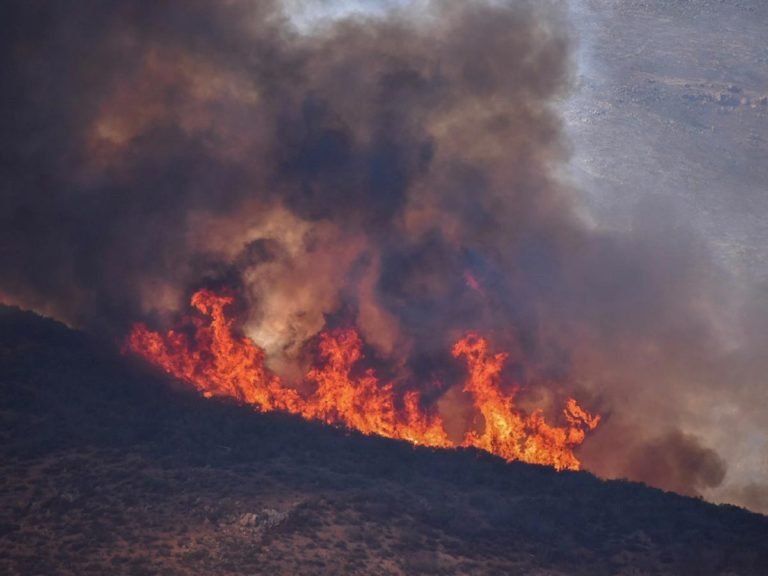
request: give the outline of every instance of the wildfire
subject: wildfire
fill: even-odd
[[[476,447],[510,460],[549,465],[557,469],[579,469],[580,463],[573,451],[598,424],[601,417],[591,415],[571,398],[563,411],[564,426],[548,425],[540,409],[527,415],[515,405],[514,394],[506,394],[501,387],[501,372],[507,354],[490,352],[488,341],[476,334],[469,334],[457,342],[452,349],[454,357],[465,359],[469,373],[464,387],[485,423],[480,430],[470,430],[460,442],[449,438],[440,415],[423,408],[417,391],[398,393],[392,383],[381,383],[372,369],[368,369],[357,375],[356,367],[363,357],[363,342],[355,329],[341,329],[322,332],[319,337],[318,358],[305,377],[312,391],[303,395],[285,384],[265,366],[265,352],[253,341],[237,332],[234,319],[226,308],[235,302],[231,295],[202,290],[192,297],[191,304],[200,314],[189,316],[189,330],[171,330],[164,335],[151,331],[142,324],[135,325],[127,341],[127,348],[162,368],[168,373],[193,385],[207,397],[217,396],[232,397],[265,412],[278,410],[372,434],[432,447]]]

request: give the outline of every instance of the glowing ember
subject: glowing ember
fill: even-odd
[[[225,308],[235,301],[231,295],[202,290],[193,295],[192,304],[202,315],[190,316],[191,331],[170,331],[165,335],[150,331],[142,324],[135,325],[126,347],[174,376],[192,384],[206,396],[232,397],[261,411],[278,410],[372,434],[432,447],[473,446],[510,460],[549,465],[557,469],[579,469],[580,463],[572,451],[599,422],[599,416],[592,416],[571,398],[563,411],[565,425],[560,427],[547,424],[540,409],[528,415],[515,406],[514,395],[504,394],[499,377],[507,354],[489,352],[488,340],[470,333],[453,346],[453,356],[466,360],[469,376],[464,387],[484,421],[482,430],[470,430],[461,442],[450,440],[439,415],[424,409],[416,391],[399,394],[391,383],[380,383],[371,368],[356,376],[353,370],[362,358],[363,341],[353,328],[321,332],[318,346],[319,356],[305,377],[313,391],[306,396],[285,385],[265,367],[265,352],[251,340],[234,331],[234,321]]]

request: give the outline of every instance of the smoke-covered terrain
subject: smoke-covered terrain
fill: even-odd
[[[449,350],[466,331],[479,331],[510,356],[504,379],[523,407],[556,417],[565,397],[574,396],[603,420],[578,453],[586,468],[606,477],[628,477],[688,495],[707,494],[764,509],[766,402],[764,342],[768,323],[759,293],[735,284],[731,272],[682,210],[658,197],[631,210],[631,226],[604,226],[589,217],[584,191],[566,177],[573,148],[562,107],[578,88],[579,36],[566,3],[454,1],[421,4],[417,16],[406,7],[296,28],[293,2],[47,2],[11,1],[0,7],[3,85],[0,95],[0,295],[4,301],[40,311],[120,344],[136,321],[167,329],[184,309],[193,290],[225,288],[238,294],[239,328],[266,352],[270,368],[300,387],[319,333],[340,326],[354,326],[366,344],[366,356],[389,381],[421,392],[425,403],[459,434],[476,418],[461,391],[461,372]],[[599,155],[639,156],[632,140],[613,136]],[[760,79],[741,96],[759,104]],[[736,470],[728,492],[713,492]],[[667,188],[669,181],[648,172],[648,180]],[[677,85],[671,76],[655,86]],[[689,94],[711,90],[696,84]]]

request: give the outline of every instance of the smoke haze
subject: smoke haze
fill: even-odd
[[[422,389],[447,413],[463,411],[452,385],[461,377],[450,355],[451,343],[469,329],[490,335],[496,347],[513,352],[506,371],[523,386],[522,401],[547,408],[572,392],[605,416],[604,424],[582,447],[585,468],[607,477],[627,477],[688,494],[701,494],[720,486],[731,463],[760,456],[739,450],[718,454],[703,439],[766,437],[766,403],[761,374],[768,368],[758,347],[768,330],[763,306],[744,310],[731,305],[729,278],[715,266],[704,241],[680,225],[681,217],[656,204],[641,207],[629,232],[599,232],[582,219],[573,189],[557,175],[569,153],[558,105],[573,87],[575,44],[561,2],[435,2],[422,7],[422,18],[409,18],[407,9],[342,19],[300,32],[281,2],[44,2],[6,1],[0,11],[3,77],[1,120],[0,294],[4,299],[120,339],[137,319],[165,326],[185,307],[192,289],[219,282],[239,291],[244,331],[266,350],[273,368],[290,379],[302,375],[306,343],[332,323],[355,324],[376,359],[398,378]],[[768,478],[749,478],[753,495]]]

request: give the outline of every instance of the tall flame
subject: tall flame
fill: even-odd
[[[164,335],[151,331],[141,323],[133,327],[126,347],[170,374],[193,385],[207,397],[218,396],[234,398],[261,411],[282,411],[359,431],[433,447],[476,447],[507,459],[549,465],[559,470],[581,468],[573,450],[584,441],[587,431],[597,428],[600,417],[591,415],[571,398],[563,411],[564,426],[547,424],[541,410],[526,414],[515,405],[514,394],[506,394],[501,387],[501,370],[508,355],[490,352],[488,341],[477,334],[469,334],[457,342],[452,349],[454,357],[465,359],[469,374],[463,390],[471,396],[484,423],[479,430],[470,430],[460,442],[450,438],[439,415],[422,407],[420,395],[415,390],[399,394],[392,383],[381,383],[371,368],[357,375],[355,369],[363,357],[363,343],[357,331],[351,328],[326,331],[319,335],[318,358],[306,375],[306,381],[312,391],[303,395],[285,384],[266,367],[265,353],[258,345],[235,330],[235,321],[226,308],[235,302],[231,295],[203,289],[194,294],[190,303],[201,314],[190,316],[188,331],[171,330]]]

